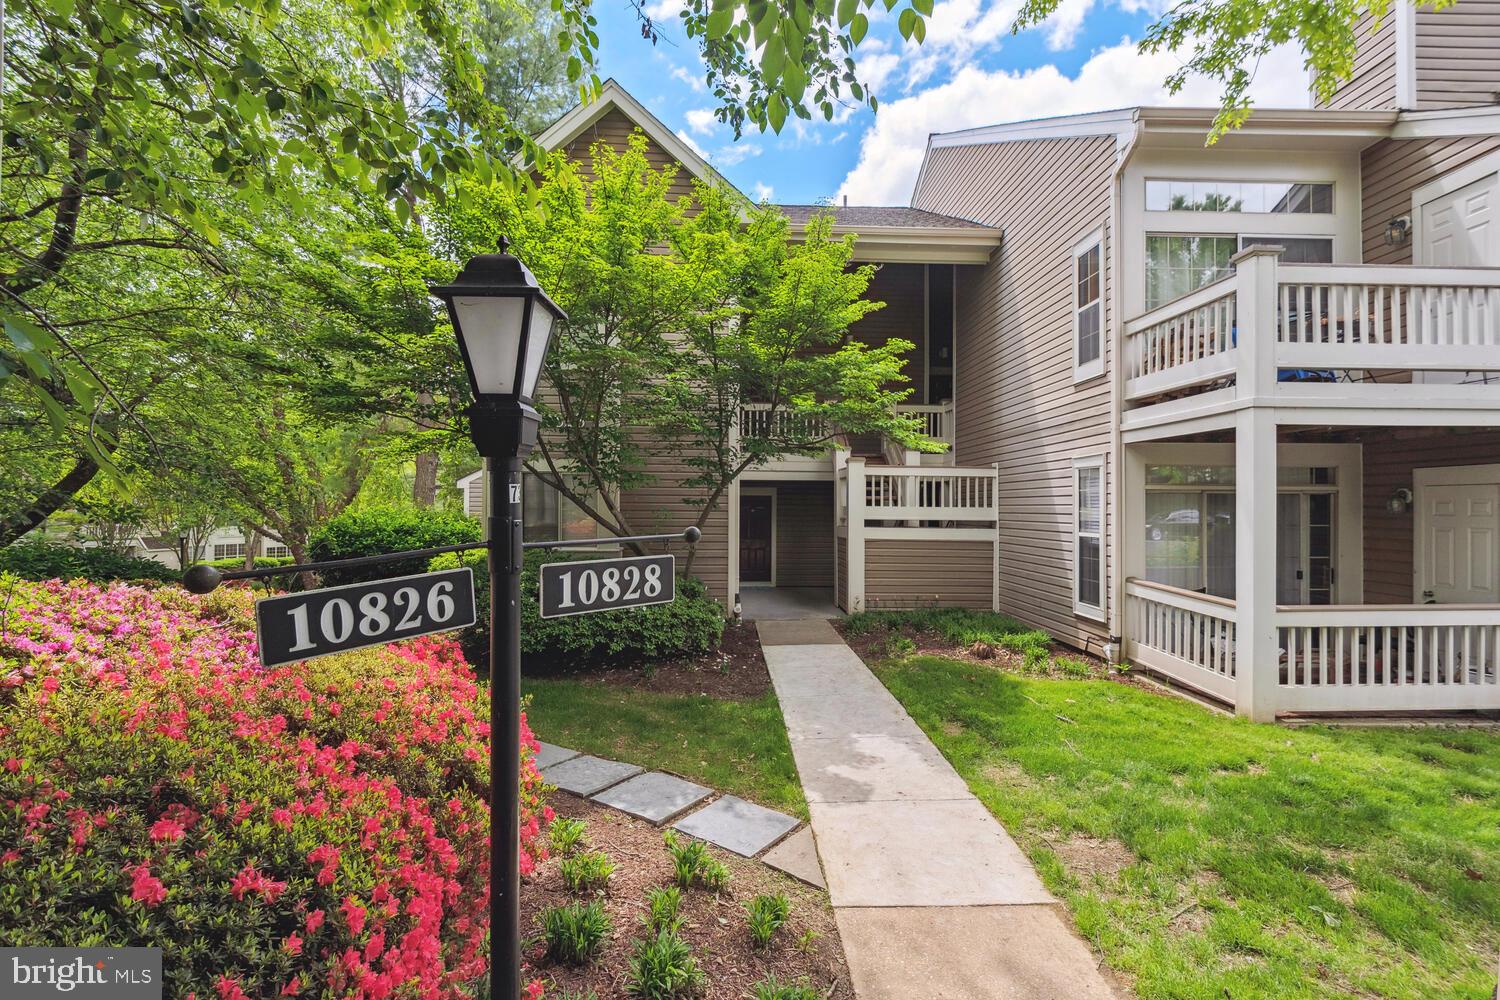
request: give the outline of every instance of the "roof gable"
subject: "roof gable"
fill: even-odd
[[[567,147],[613,111],[623,116],[663,150],[689,174],[706,183],[725,186],[738,193],[738,189],[709,164],[700,154],[678,136],[616,82],[611,78],[603,84],[597,97],[591,102],[577,104],[538,136],[537,142],[549,152]]]

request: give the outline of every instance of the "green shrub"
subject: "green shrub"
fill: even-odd
[[[1054,662],[1055,667],[1064,675],[1071,678],[1083,679],[1092,676],[1095,668],[1088,662],[1079,658],[1064,656],[1057,656]]]
[[[664,930],[676,931],[682,926],[683,919],[680,913],[681,899],[681,890],[677,886],[653,887],[646,891],[647,910],[646,923],[649,930],[654,933]]]
[[[719,891],[727,884],[730,873],[728,867],[710,854],[706,843],[700,840],[679,838],[674,831],[668,830],[664,835],[664,843],[672,858],[677,885],[685,890],[695,884],[712,891]]]
[[[560,861],[560,870],[565,884],[571,891],[578,892],[601,890],[606,887],[613,873],[615,866],[604,853],[597,851],[578,854]]]
[[[483,536],[481,521],[459,513],[436,511],[419,508],[370,508],[340,513],[314,532],[309,545],[309,558],[314,561],[350,558],[481,541]],[[331,586],[419,573],[426,570],[428,560],[419,558],[320,573],[324,586]]]
[[[99,548],[82,548],[40,541],[22,541],[0,549],[0,573],[8,573],[23,579],[37,581],[52,579],[72,580],[81,579],[96,583],[108,583],[117,581],[175,583],[182,577],[180,572],[154,560],[123,555]]]
[[[773,973],[762,981],[753,985],[753,1000],[826,1000],[828,994],[816,990],[805,978],[795,983],[781,983]]]
[[[887,638],[884,644],[884,654],[887,658],[898,659],[906,657],[915,653],[917,648],[915,642],[906,636],[898,635],[892,635]]]
[[[767,948],[776,932],[782,928],[788,920],[790,912],[789,900],[782,893],[773,895],[757,895],[745,906],[748,925],[754,945],[758,948]]]
[[[560,857],[571,857],[586,840],[586,825],[584,821],[567,817],[557,816],[549,827],[549,840],[553,851]]]
[[[1008,616],[993,612],[958,608],[918,608],[904,610],[859,612],[844,619],[840,625],[847,636],[860,636],[883,630],[892,631],[903,628],[936,633],[952,644],[967,646],[979,641],[998,646],[1003,636],[1034,632],[1030,627]]]
[[[651,937],[637,942],[626,979],[626,990],[628,995],[646,1000],[668,1000],[695,995],[706,984],[706,977],[696,961],[688,944],[674,931],[662,930]]]
[[[710,598],[706,587],[697,579],[677,578],[675,600],[668,604],[550,619],[541,619],[537,602],[541,566],[546,562],[589,557],[564,552],[527,551],[522,578],[522,652],[528,666],[550,672],[606,662],[623,663],[707,654],[718,648],[725,627],[721,607]],[[446,554],[432,560],[429,568],[435,570],[469,566],[474,569],[479,622],[462,636],[462,645],[473,662],[484,662],[487,653],[489,613],[488,576],[484,552]]]
[[[612,929],[612,922],[601,904],[596,902],[549,907],[541,914],[540,919],[546,944],[546,952],[549,959],[573,965],[584,964],[597,954]]]
[[[231,571],[243,569],[245,561],[243,558],[228,558],[224,559],[213,560],[200,563],[224,571]],[[275,568],[292,564],[293,560],[289,557],[275,557],[259,556],[254,559],[254,568]]]

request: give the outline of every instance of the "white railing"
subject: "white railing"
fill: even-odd
[[[926,468],[918,466],[869,468],[865,470],[862,494],[859,498],[865,518],[901,521],[992,521],[997,517],[998,503],[997,473],[991,469]]]
[[[923,423],[922,431],[927,437],[953,445],[953,403],[929,404],[898,405],[895,410],[900,414],[919,417]]]
[[[1125,655],[1144,666],[1167,676],[1187,686],[1232,703],[1235,697],[1236,602],[1134,578],[1126,580],[1126,616]]]
[[[1277,709],[1282,712],[1445,710],[1482,710],[1500,707],[1500,607],[1460,605],[1362,606],[1279,606],[1275,616],[1279,650]]]
[[[1414,372],[1455,371],[1463,382],[1500,381],[1500,268],[1282,264],[1269,255],[1240,260],[1238,272],[1125,323],[1126,399],[1143,402],[1182,393],[1229,387],[1250,393],[1258,383],[1268,391],[1298,391],[1294,382],[1412,382]],[[1257,355],[1265,373],[1249,371],[1257,356],[1246,344],[1269,346]]]
[[[1277,265],[1276,333],[1278,366],[1311,369],[1386,369],[1470,371],[1500,370],[1500,269],[1307,265]]]
[[[821,415],[801,413],[783,408],[772,409],[771,404],[749,403],[740,406],[740,434],[747,437],[795,437],[805,439],[817,439],[829,436],[829,425]]]
[[[1125,324],[1125,343],[1127,395],[1133,398],[1152,396],[1232,376],[1236,367],[1236,282],[1232,276],[1199,289]]]

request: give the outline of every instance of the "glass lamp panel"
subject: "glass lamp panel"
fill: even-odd
[[[477,393],[484,395],[509,395],[514,393],[520,335],[525,298],[516,296],[457,296],[452,302],[459,326],[458,332],[469,360]]]
[[[539,380],[539,376],[550,339],[554,318],[553,314],[538,302],[534,302],[531,309],[530,326],[522,383],[519,394],[526,399],[532,398]]]

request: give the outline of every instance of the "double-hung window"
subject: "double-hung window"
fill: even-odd
[[[1102,233],[1097,231],[1074,247],[1073,292],[1074,378],[1077,382],[1103,374],[1103,288]]]
[[[1104,620],[1104,554],[1103,543],[1104,509],[1103,490],[1104,460],[1102,456],[1092,456],[1075,460],[1073,469],[1074,483],[1074,597],[1075,611],[1078,615],[1099,620]]]

